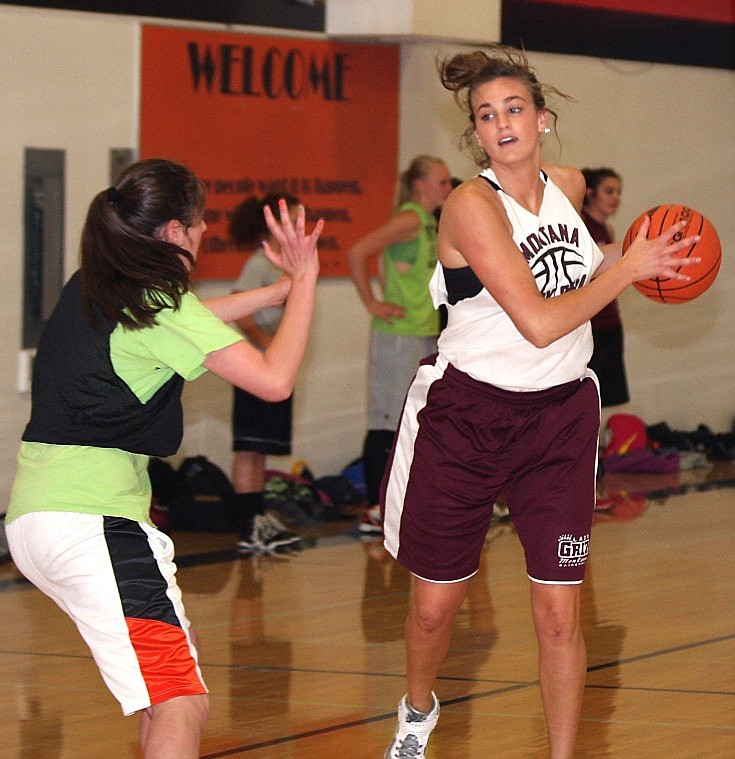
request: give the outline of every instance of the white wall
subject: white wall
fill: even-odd
[[[702,421],[717,431],[729,430],[735,411],[735,359],[733,355],[735,218],[732,185],[735,174],[735,124],[734,72],[653,64],[610,62],[571,56],[531,54],[541,78],[576,96],[577,103],[559,106],[562,155],[553,139],[548,140],[547,159],[577,165],[611,164],[624,176],[623,204],[614,223],[620,234],[640,211],[661,202],[686,202],[706,213],[719,230],[726,253],[722,271],[710,293],[686,306],[658,306],[632,290],[621,297],[633,410],[650,423],[664,420],[681,429],[693,429]],[[0,5],[0,73],[3,95],[0,170],[4,195],[0,211],[0,254],[5,265],[0,282],[0,335],[7,354],[0,368],[0,422],[5,433],[0,450],[0,500],[6,501],[13,474],[15,450],[29,411],[28,399],[16,391],[17,352],[20,347],[23,201],[22,192],[24,147],[62,148],[67,151],[66,235],[67,273],[76,267],[78,236],[90,198],[107,183],[109,148],[137,145],[138,23],[130,18],[16,8]],[[324,280],[320,285],[312,339],[296,391],[294,449],[292,459],[273,459],[272,466],[288,467],[291,460],[305,459],[317,475],[334,473],[360,453],[365,421],[365,377],[369,322],[349,280]],[[437,53],[455,51],[428,41],[402,44],[401,67],[400,164],[404,167],[414,154],[427,152],[443,156],[454,174],[467,178],[476,169],[456,148],[465,119],[438,81],[434,60]],[[206,454],[228,469],[230,389],[215,377],[203,377],[185,390],[186,433],[180,456]],[[197,289],[205,296],[227,290],[227,282],[206,282]]]
[[[135,93],[137,89],[137,29],[134,23],[118,18],[23,9],[2,5],[0,9],[0,78],[2,94],[0,144],[0,186],[3,192],[0,207],[0,259],[3,267],[0,279],[0,342],[4,346],[5,360],[0,363],[0,429],[4,430],[0,451],[0,511],[4,511],[12,479],[18,442],[29,413],[28,396],[17,393],[16,379],[21,336],[23,232],[23,164],[25,147],[66,149],[66,224],[65,228],[66,270],[68,275],[77,267],[79,231],[91,197],[107,184],[109,148],[137,145],[137,117]]]

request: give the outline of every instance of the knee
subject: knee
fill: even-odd
[[[171,709],[178,711],[181,715],[186,723],[194,726],[198,726],[201,730],[208,720],[210,704],[208,694],[199,694],[187,696],[175,697],[164,703],[170,705]]]
[[[539,640],[555,645],[563,645],[577,640],[580,634],[579,620],[568,613],[551,610],[547,614],[535,619],[535,626]]]
[[[437,632],[443,631],[451,627],[455,615],[454,609],[436,605],[430,606],[421,605],[423,606],[414,606],[411,611],[410,618],[415,628],[424,634],[430,635]]]
[[[196,732],[201,733],[209,717],[209,696],[206,694],[195,695],[176,697],[164,703],[168,705],[169,709],[167,716],[171,718],[173,714],[173,720],[180,720],[180,724],[183,730],[187,726]]]
[[[209,717],[209,694],[196,694],[198,695],[177,696],[152,706],[145,710],[145,714],[152,724],[161,727],[165,725],[174,730],[185,732],[190,729],[200,733],[204,727]]]
[[[205,694],[192,697],[194,704],[192,705],[193,709],[193,719],[197,720],[199,725],[200,731],[203,729],[209,717],[210,705],[209,696]]]
[[[540,641],[558,645],[577,640],[580,634],[579,607],[576,597],[575,598],[547,599],[542,602],[535,602],[532,606],[533,620],[537,635]]]

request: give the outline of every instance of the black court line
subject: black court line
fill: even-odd
[[[396,719],[394,711],[358,720],[337,723],[331,726],[282,736],[265,741],[242,745],[216,752],[202,755],[200,759],[217,759],[302,740],[383,721]],[[587,672],[592,673],[729,641],[735,639],[735,632],[725,635],[615,660],[588,667]],[[442,701],[443,705],[448,706],[480,700],[538,686],[538,680],[521,682],[507,681],[489,681],[484,679],[455,677],[439,677],[439,681],[460,681],[478,684],[493,682],[502,683],[502,687],[495,687],[481,692]],[[292,674],[300,673],[365,677],[405,678],[405,673],[395,674],[302,668],[292,668],[259,666],[235,667],[231,665],[201,663],[202,669],[229,669],[246,671],[287,671]],[[678,693],[708,695],[735,696],[735,692],[703,690],[644,687],[622,687],[618,685],[596,685],[587,683],[584,688],[665,693]],[[0,655],[12,655],[56,658],[73,660],[92,659],[91,655],[63,654],[48,652],[34,652],[7,649],[0,651]]]
[[[6,649],[0,649],[0,655],[6,655],[32,657],[45,658],[54,658],[74,660],[92,660],[92,656],[88,654],[67,654],[50,652]]]
[[[642,493],[645,497],[653,500],[674,495],[683,495],[695,492],[705,492],[711,490],[731,487],[735,487],[735,478],[728,478],[726,479],[687,485],[676,486],[646,492]]]
[[[307,738],[326,735],[343,730],[383,721],[396,719],[396,712],[394,711],[358,720],[336,724],[328,727],[298,733],[242,746],[202,755],[199,759],[216,759],[248,752],[262,748],[270,747]],[[443,706],[455,704],[524,689],[535,685],[537,683],[520,683],[485,692],[442,701]]]
[[[724,478],[712,481],[655,490],[638,492],[633,490],[627,491],[631,494],[643,496],[652,500],[675,495],[683,495],[695,492],[704,492],[716,489],[735,487],[735,478]],[[233,549],[197,553],[176,555],[175,562],[178,568],[183,568],[243,560],[248,560],[252,556],[240,553]],[[344,542],[353,542],[360,535],[356,533],[348,533],[321,537],[310,537],[303,540],[303,551],[324,546],[338,544]],[[17,578],[0,580],[0,593],[29,587],[30,583],[22,576]],[[172,538],[176,539],[175,532]]]
[[[735,697],[735,692],[731,691],[722,691],[698,689],[667,688],[659,687],[626,686],[622,687],[615,685],[594,685],[586,684],[585,689],[596,690],[619,690],[627,692],[647,692],[651,693],[693,695],[726,696]]]
[[[174,561],[178,568],[207,565],[209,564],[229,562],[239,558],[247,558],[233,549],[228,550],[223,550],[176,556]]]
[[[637,492],[631,489],[629,493],[643,496],[652,500],[675,495],[684,495],[689,493],[709,491],[715,489],[735,487],[735,478],[725,478],[711,481],[650,491]],[[250,557],[246,554],[241,554],[234,550],[221,550],[197,554],[177,555],[175,561],[179,568],[189,567],[236,560],[246,560]],[[348,533],[335,535],[304,539],[303,544],[304,550],[347,542],[352,542],[359,537],[359,533]],[[0,592],[4,589],[0,583]]]
[[[377,722],[395,719],[395,711],[363,719],[340,723],[331,726],[284,736],[203,755],[200,759],[214,759],[241,754],[256,750],[332,733]],[[588,673],[600,671],[707,646],[735,639],[734,633],[668,648],[622,659],[618,659],[586,668]],[[443,700],[441,705],[446,706],[480,700],[532,687],[538,687],[538,681],[510,682],[501,687],[452,699]],[[677,693],[707,695],[735,696],[735,691],[720,691],[645,687],[598,686],[587,683],[584,688],[665,693]],[[403,673],[399,675],[359,672],[300,669],[288,669],[292,673],[303,672],[337,675],[376,677],[406,677]],[[463,681],[477,683],[483,683],[488,681],[469,678],[453,677],[439,677],[438,681]],[[270,669],[276,670],[281,668],[248,667],[243,669],[264,671]]]
[[[729,634],[710,639],[684,644],[654,652],[612,661],[607,663],[593,666],[587,669],[588,673],[645,660],[648,660],[668,655],[728,641],[735,639],[735,633]]]
[[[245,753],[259,749],[279,745],[372,723],[395,719],[395,710],[385,714],[338,724],[310,731],[306,731],[203,755],[199,759],[216,759]],[[599,671],[731,640],[735,638],[734,633],[707,640],[695,642],[588,667],[587,673]],[[233,549],[176,556],[176,563],[179,568],[249,559]],[[706,491],[719,488],[735,487],[735,477],[726,479],[641,493],[651,500],[659,497]],[[537,681],[507,684],[503,687],[444,701],[445,706],[464,703],[537,686]],[[618,686],[603,686],[586,684],[586,688],[607,688],[619,690],[643,690],[655,692],[702,693],[717,695],[735,695],[735,693],[658,688],[622,688]],[[398,675],[352,672],[332,672],[324,670],[288,669],[292,673],[302,672],[377,677],[406,677],[403,673]],[[0,654],[35,656],[48,656],[73,659],[91,659],[91,656],[0,650]],[[33,586],[24,578],[0,581],[0,593]],[[309,548],[345,541],[345,535],[336,535],[309,541]],[[249,667],[241,669],[248,671],[281,670],[276,667]],[[457,677],[439,677],[440,681],[457,681],[466,679]],[[231,667],[231,665],[211,665],[201,662],[203,668]],[[488,682],[481,680],[467,678],[467,682]]]
[[[292,674],[338,675],[354,677],[393,678],[404,678],[406,673],[387,673],[302,667],[298,668],[269,665],[244,665],[218,664],[201,662],[201,666],[211,669],[221,669],[248,672],[288,672]],[[735,632],[725,635],[637,655],[621,659],[617,659],[587,667],[586,672],[592,673],[614,668],[641,661],[646,661],[673,654],[735,640]],[[439,676],[439,680],[444,682],[495,683],[512,688],[538,685],[538,680],[527,681],[455,676]],[[457,703],[465,699],[464,698],[446,703]],[[501,689],[487,693],[505,692]]]
[[[281,736],[265,741],[238,746],[208,754],[203,754],[199,759],[217,759],[302,740],[383,721],[395,719],[395,710],[363,719],[338,723],[328,727]],[[735,639],[735,633],[706,640],[660,650],[588,667],[587,672],[593,672],[719,643]],[[227,665],[208,664],[201,662],[202,668],[239,669],[245,671],[288,671],[292,673],[329,674],[333,675],[404,678],[404,674],[387,674],[364,672],[285,668],[264,666],[234,667]],[[476,701],[538,686],[538,680],[521,682],[497,681],[504,686],[441,701],[443,706],[447,706]],[[664,693],[679,693],[705,695],[735,696],[735,692],[721,691],[644,687],[626,687],[602,685],[592,685],[588,683],[585,688]],[[92,656],[7,650],[0,650],[0,655],[17,655],[91,660]],[[463,681],[471,683],[488,683],[484,679],[453,677],[439,677],[438,681]]]

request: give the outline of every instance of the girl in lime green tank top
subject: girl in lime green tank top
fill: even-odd
[[[384,302],[400,305],[403,310],[403,317],[390,322],[377,316],[373,317],[372,328],[379,331],[397,334],[424,336],[437,335],[439,330],[439,315],[428,295],[428,284],[436,264],[436,245],[437,223],[434,215],[418,202],[410,201],[400,206],[397,213],[414,212],[418,218],[418,234],[410,242],[399,241],[387,247],[382,254]]]
[[[428,285],[436,264],[436,213],[453,188],[450,171],[440,158],[419,154],[401,175],[397,210],[387,221],[353,244],[347,253],[351,276],[361,299],[372,318],[369,359],[368,396],[368,429],[363,448],[363,457],[368,498],[371,504],[377,504],[379,487],[403,403],[404,396],[421,358],[435,350],[435,341],[439,331],[439,315],[431,302]],[[381,533],[380,514],[372,507],[361,525],[363,531]],[[380,292],[371,280],[369,270],[370,260],[380,256]]]

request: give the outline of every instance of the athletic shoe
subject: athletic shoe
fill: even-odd
[[[287,530],[285,526],[272,514],[267,513],[256,515],[249,530],[244,531],[240,536],[237,545],[237,550],[246,553],[258,551],[263,552],[282,551],[295,547],[301,540],[300,536]]]
[[[264,516],[271,532],[277,536],[282,545],[285,539],[289,548],[296,549],[301,546],[302,540],[301,536],[288,530],[282,522],[271,512],[266,512]]]
[[[509,518],[509,510],[507,506],[504,502],[494,502],[493,509],[491,521],[501,521],[505,520]]]
[[[383,530],[381,517],[380,506],[376,505],[367,509],[359,525],[359,532],[371,534],[382,534]]]
[[[427,714],[416,711],[408,703],[405,695],[398,704],[398,714],[397,727],[392,741],[385,753],[384,759],[424,759],[429,736],[437,723],[440,709],[438,700],[432,691],[432,696],[434,703],[432,710]]]

